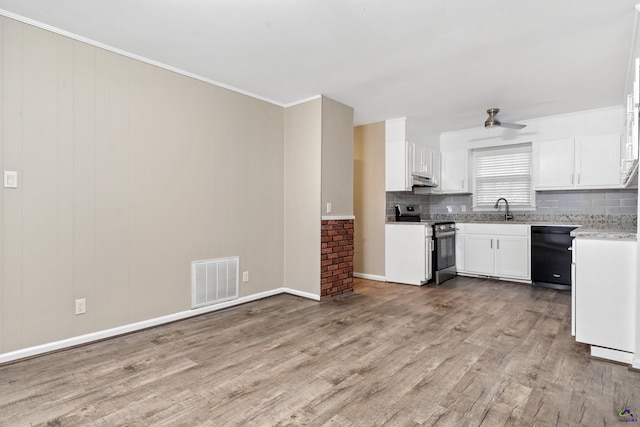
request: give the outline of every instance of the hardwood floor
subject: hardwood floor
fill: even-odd
[[[0,426],[42,425],[147,425],[224,426],[228,425],[445,426],[524,426],[619,425],[618,410],[629,407],[640,418],[640,373],[620,364],[590,358],[588,346],[576,343],[570,333],[570,298],[569,293],[506,282],[458,277],[434,288],[356,280],[353,295],[322,303],[285,294],[120,337],[11,364],[0,366]]]

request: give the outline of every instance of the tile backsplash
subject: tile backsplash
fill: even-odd
[[[536,192],[536,209],[532,211],[515,211],[515,216],[524,220],[545,222],[549,218],[563,222],[582,221],[586,218],[593,218],[600,222],[619,222],[635,227],[637,215],[637,190],[583,190]],[[386,192],[386,214],[389,219],[395,216],[394,204],[405,204],[420,205],[425,219],[436,219],[448,217],[462,223],[466,218],[477,220],[490,219],[494,216],[499,219],[500,214],[491,212],[472,212],[472,195],[418,195],[408,192]]]

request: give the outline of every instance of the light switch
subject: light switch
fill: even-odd
[[[18,181],[17,172],[18,171],[4,171],[4,188],[17,188],[18,186],[17,179]]]

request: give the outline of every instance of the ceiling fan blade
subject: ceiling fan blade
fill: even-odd
[[[520,130],[518,129],[522,129],[527,126],[523,124],[507,123],[500,123],[500,127],[501,126],[505,128]]]

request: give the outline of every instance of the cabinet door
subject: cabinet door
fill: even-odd
[[[494,244],[492,236],[468,234],[466,234],[464,240],[465,249],[464,256],[464,264],[466,272],[475,274],[492,275],[494,274]]]
[[[468,170],[467,161],[467,150],[459,150],[461,151],[443,152],[441,154],[441,168],[440,173],[441,177],[439,190],[444,193],[464,193],[468,192],[468,179],[467,174]]]
[[[410,143],[410,149],[414,152],[412,153],[411,170],[413,172],[423,172],[423,154],[424,148],[416,144]]]
[[[411,171],[413,163],[413,145],[405,141],[389,141],[385,143],[385,177],[386,191],[410,191],[412,184]]]
[[[573,289],[575,296],[575,324],[576,340],[585,343],[630,352],[634,351],[634,334],[635,302],[634,296],[637,288],[636,274],[637,252],[637,242],[631,241],[592,240],[578,238],[574,240],[575,256],[575,285]]]
[[[564,140],[540,141],[535,144],[537,155],[537,187],[547,188],[562,187],[570,187],[574,185],[574,143],[573,139],[562,139]]]
[[[530,241],[528,237],[512,236],[495,236],[495,275],[499,277],[523,279],[530,280]]]
[[[412,170],[415,172],[424,173],[433,176],[433,151],[423,146],[417,144],[413,144],[413,165]]]
[[[620,166],[621,162],[620,151],[620,145],[621,143],[619,134],[597,136],[576,138],[576,185],[580,187],[607,186],[620,184]]]

